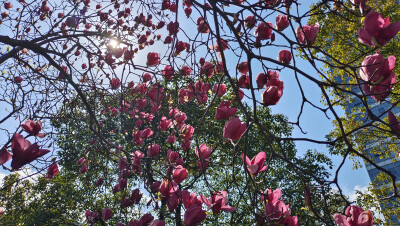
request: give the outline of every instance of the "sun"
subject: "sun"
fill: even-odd
[[[114,39],[110,39],[109,44],[109,45],[111,48],[115,48],[119,46],[118,45],[120,44],[118,41]]]

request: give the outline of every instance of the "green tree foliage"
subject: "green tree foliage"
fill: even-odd
[[[338,1],[331,5],[326,5],[318,8],[314,6],[317,11],[309,20],[320,22],[321,28],[317,42],[323,52],[325,61],[321,70],[324,74],[323,80],[335,86],[331,90],[331,94],[335,100],[335,104],[347,110],[345,115],[338,120],[333,121],[335,128],[328,137],[330,141],[335,142],[335,146],[331,146],[331,153],[340,153],[353,159],[355,168],[364,167],[356,156],[361,156],[357,153],[362,153],[365,164],[374,162],[374,157],[385,158],[390,158],[395,162],[392,156],[398,152],[399,138],[392,134],[387,119],[386,112],[372,113],[371,108],[377,104],[385,104],[391,108],[399,105],[399,87],[396,83],[390,96],[385,101],[377,103],[371,97],[360,95],[364,93],[361,88],[362,80],[359,74],[361,63],[367,55],[372,55],[378,52],[386,58],[390,55],[399,56],[400,52],[400,42],[397,36],[384,46],[372,47],[365,45],[358,41],[357,29],[364,28],[364,16],[370,11],[377,11],[385,18],[389,17],[391,21],[400,21],[400,12],[397,0],[387,1],[367,1],[367,10],[364,15],[357,11],[357,7],[353,6],[349,1]],[[389,225],[391,221],[390,216],[399,216],[400,206],[400,201],[399,197],[387,198],[393,196],[394,186],[394,179],[379,168],[380,172],[368,190],[374,194],[361,194],[357,202],[370,207],[374,206],[379,209],[375,197],[380,197],[379,202],[384,209],[383,214]],[[398,65],[393,72],[398,76],[400,72]],[[360,103],[351,108],[347,107],[355,102]],[[340,84],[343,80],[346,84]],[[382,116],[386,117],[381,121]]]

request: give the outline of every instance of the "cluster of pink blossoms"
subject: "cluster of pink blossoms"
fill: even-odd
[[[266,220],[273,225],[298,226],[298,220],[297,216],[290,216],[291,211],[288,204],[287,206],[281,199],[280,201],[281,195],[281,191],[279,188],[273,191],[269,187],[266,191],[261,191],[261,195],[260,199],[264,207],[264,212],[257,218],[258,225],[265,225]]]
[[[390,95],[393,86],[396,80],[396,76],[393,72],[395,65],[396,58],[392,55],[385,59],[378,51],[376,54],[367,56],[365,58],[361,65],[360,72],[361,79],[365,82],[362,86],[365,93],[377,101],[383,101],[386,97]],[[364,23],[364,28],[360,28],[358,31],[359,41],[364,44],[372,46],[377,46],[379,47],[384,45],[392,39],[400,30],[400,22],[389,23],[390,18],[384,18],[377,12],[371,11],[365,16]]]

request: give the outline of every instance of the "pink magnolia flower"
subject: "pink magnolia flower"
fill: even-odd
[[[147,104],[147,100],[143,98],[141,98],[137,100],[135,106],[140,109],[141,109],[145,108]],[[141,120],[137,120],[136,122],[140,121]]]
[[[128,197],[123,196],[122,200],[120,204],[121,209],[122,208],[126,208],[132,206],[134,204],[132,200]]]
[[[216,112],[216,117],[215,115],[216,120],[220,120],[227,119],[232,116],[237,112],[237,108],[234,107],[230,108],[231,101],[222,101],[219,105]]]
[[[203,66],[200,69],[200,74],[204,74],[209,78],[211,78],[214,74],[214,68],[213,64],[209,62],[205,62]]]
[[[169,128],[170,128],[172,124],[171,120],[166,120],[168,119],[164,116],[162,116],[160,122],[160,127],[161,131],[165,131]]]
[[[224,50],[228,49],[228,41],[225,40],[221,38],[220,40],[222,47],[222,51],[226,51]],[[209,46],[210,50],[214,50],[218,52],[220,52],[220,48],[218,44],[213,45]],[[219,58],[221,59],[221,57],[219,54]],[[222,63],[221,61],[220,63]]]
[[[113,57],[113,53],[107,53],[105,57],[105,60],[104,60],[107,64],[112,65],[114,64],[115,60]],[[79,49],[76,53],[75,51],[75,55],[78,55],[76,56],[80,55]]]
[[[198,159],[196,162],[197,167],[201,170],[205,170],[207,168],[210,161],[210,159],[208,158],[205,159],[200,161]]]
[[[247,61],[246,61],[239,63],[237,67],[238,71],[243,75],[243,74],[247,74],[249,70],[249,66]]]
[[[237,91],[238,95],[237,97],[235,92],[235,100],[242,100],[244,96],[244,91],[242,89],[238,89]]]
[[[150,186],[150,192],[153,193],[157,193],[159,190],[161,183],[162,182],[156,181]]]
[[[179,193],[178,195],[179,191],[179,189],[177,192],[173,193],[167,197],[166,204],[167,202],[167,206],[170,212],[172,213],[176,208],[178,206],[180,202]]]
[[[147,56],[147,63],[146,61],[147,66],[156,66],[160,63],[159,54],[155,52],[149,52]]]
[[[184,112],[177,110],[179,111],[175,114],[174,115],[174,119],[178,122],[184,122],[187,118],[186,114]]]
[[[132,134],[133,140],[134,141],[136,145],[140,145],[144,143],[144,139],[140,138],[140,131],[137,131]]]
[[[367,7],[365,3],[369,0],[349,0],[353,3],[351,4],[358,5],[361,13],[364,14],[365,11]]]
[[[58,164],[56,163],[54,163],[50,165],[47,172],[46,177],[47,180],[49,180],[53,178],[53,177],[59,173],[59,171]]]
[[[73,17],[68,17],[65,22],[65,24],[69,27],[75,28],[78,27],[80,19],[79,17],[71,16]]]
[[[9,2],[5,2],[7,3],[4,3],[4,7],[7,11],[8,10],[14,6]]]
[[[277,57],[278,61],[279,61],[284,64],[289,64],[292,58],[292,55],[290,51],[283,49],[285,50],[280,50],[278,54],[278,59]]]
[[[279,101],[282,96],[282,91],[276,86],[269,86],[271,87],[267,87],[267,89],[262,92],[262,97],[261,95],[262,102],[263,104],[268,105],[276,105]]]
[[[97,213],[98,212],[93,212],[89,210],[86,210],[85,214],[86,218],[89,223],[94,224],[96,220],[97,221],[99,218],[99,217]]]
[[[199,63],[202,67],[205,63],[205,58],[203,57],[202,57],[199,59]]]
[[[211,208],[214,214],[217,215],[218,215],[221,210],[223,211],[230,212],[236,211],[236,208],[232,207],[227,205],[228,201],[226,197],[227,193],[226,191],[222,191],[218,192],[215,192],[211,197],[209,201],[205,196],[201,195],[201,199],[205,205],[206,204],[209,208]]]
[[[22,83],[23,79],[21,76],[15,76],[14,78],[14,82],[18,84]]]
[[[203,33],[209,33],[210,31],[208,24],[206,22],[203,17],[199,17],[197,20],[197,26],[198,26],[197,28],[198,32]]]
[[[151,80],[152,78],[152,76],[148,73],[144,73],[142,76],[143,82],[146,83],[146,82]]]
[[[243,74],[239,77],[238,82],[238,86],[242,88],[249,89],[250,87],[250,79],[248,74]]]
[[[113,214],[112,210],[109,208],[104,208],[102,211],[102,218],[103,220],[107,220],[112,218]]]
[[[176,139],[176,135],[175,137],[172,133],[171,135],[167,137],[167,143],[171,144],[175,143],[177,138]]]
[[[227,89],[225,84],[215,84],[213,87],[212,91],[213,93],[217,93],[218,96],[221,97],[226,93]]]
[[[181,196],[182,202],[184,205],[186,209],[187,209],[194,205],[200,205],[201,207],[202,202],[200,198],[197,198],[196,192],[191,194],[186,190],[184,190],[181,192]]]
[[[273,39],[274,34],[272,32],[272,27],[273,27],[272,23],[268,22],[268,24],[262,22],[258,24],[254,32],[254,36],[255,35],[257,40],[259,41],[269,39]]]
[[[168,150],[167,152],[168,160],[172,163],[173,163],[178,159],[179,155],[179,153],[171,150]]]
[[[364,20],[364,28],[358,29],[358,40],[362,43],[371,46],[383,46],[393,38],[400,30],[400,22],[396,22],[390,23],[390,18],[388,17],[384,19],[381,14],[375,11],[370,11],[366,16]]]
[[[187,178],[188,174],[188,172],[183,166],[179,165],[178,165],[173,172],[173,178],[175,182],[179,185],[183,180]]]
[[[185,15],[189,18],[192,12],[192,11],[191,7],[188,7],[184,9]]]
[[[194,131],[194,127],[190,125],[186,124],[185,125],[184,124],[180,130],[180,137],[183,141],[187,141],[191,139],[193,135]]]
[[[241,123],[241,121],[239,118],[235,117],[233,117],[225,123],[223,131],[223,137],[229,139],[230,139],[233,141],[237,140],[242,136],[246,129],[246,123]]]
[[[146,213],[148,214],[145,214],[141,217],[139,221],[140,221],[141,224],[139,225],[147,225],[151,223],[154,219],[154,218],[150,213]]]
[[[96,183],[96,186],[101,186],[103,184],[104,180],[103,178],[99,178]]]
[[[386,59],[381,55],[378,52],[377,54],[366,56],[362,63],[362,65],[360,69],[360,76],[364,81],[374,83],[379,83],[385,80],[390,77],[393,70],[395,66],[396,60],[395,56],[391,55]]]
[[[177,191],[177,184],[174,182],[167,179],[164,179],[160,184],[158,190],[161,194],[163,197],[167,197],[171,194]]]
[[[140,138],[148,138],[153,135],[153,131],[149,128],[145,128],[145,129],[140,131]]]
[[[83,164],[84,162],[85,164],[86,158],[85,157],[81,157],[80,160],[79,158],[77,162],[76,160],[76,165],[78,165],[78,166]]]
[[[118,161],[118,169],[121,170],[125,169],[126,167],[126,165],[128,161],[126,158],[119,158]]]
[[[112,78],[110,81],[110,85],[112,89],[118,89],[120,86],[120,80],[117,78]]]
[[[261,202],[262,202],[264,206],[268,203],[273,203],[271,204],[278,202],[281,197],[281,193],[282,195],[281,189],[278,188],[273,191],[272,190],[270,187],[263,192],[260,193],[262,193],[261,198]]]
[[[24,122],[25,123],[21,125],[24,131],[26,131],[29,135],[36,136],[43,138],[45,135],[45,133],[38,133],[41,131],[42,127],[42,123],[39,121],[33,122],[35,121],[29,120],[28,120]]]
[[[383,101],[386,97],[390,95],[392,88],[396,80],[396,77],[394,73],[391,73],[390,77],[376,85],[372,85],[365,83],[362,86],[362,88],[366,94],[371,96],[371,97],[377,101]]]
[[[198,149],[196,146],[195,152],[198,158],[201,159],[208,159],[211,154],[211,148],[207,146],[207,145],[203,143],[204,144],[199,145]]]
[[[192,70],[189,66],[185,65],[184,64],[180,70],[179,71],[181,75],[182,73],[182,75],[187,77],[188,75],[189,77]]]
[[[68,74],[69,73],[68,68],[64,65],[62,65],[61,68],[62,69],[59,73],[57,78],[60,79],[64,79],[64,73]]]
[[[265,85],[266,85],[268,80],[268,76],[264,73],[263,74],[262,72],[258,74],[256,78],[256,83],[258,88],[260,89]]]
[[[132,200],[134,204],[138,204],[140,201],[143,195],[142,192],[141,194],[139,189],[136,189],[132,191],[130,199]]]
[[[287,216],[285,219],[285,225],[290,226],[298,226],[298,220],[297,216]]]
[[[187,43],[185,43],[181,41],[178,41],[175,46],[175,55],[179,55],[184,49],[185,51],[186,45],[190,45]]]
[[[373,218],[372,214],[369,210],[367,211],[363,211],[363,209],[357,206],[349,206],[348,208],[347,206],[345,213],[347,215],[335,214],[333,215],[335,222],[341,226],[372,226],[373,224]]]
[[[114,194],[120,191],[121,189],[120,190],[120,186],[121,185],[117,184],[113,187],[112,193],[113,191]]]
[[[208,165],[210,160],[209,157],[211,153],[211,148],[206,146],[204,143],[200,145],[198,149],[196,146],[196,151],[195,149],[196,154],[199,159],[199,160],[196,161],[196,163],[199,169],[202,170],[206,169]]]
[[[36,143],[32,144],[21,135],[19,133],[15,133],[12,139],[12,153],[13,151],[12,161],[11,165],[12,169],[18,169],[25,165],[46,154],[51,151],[44,149],[39,149],[39,147]]]
[[[139,39],[138,40],[138,44],[141,45],[147,41],[147,36],[145,35],[141,35]]]
[[[255,16],[251,15],[249,16],[248,16],[245,18],[244,25],[249,29],[253,28],[255,25],[257,21],[256,20]]]
[[[184,88],[183,88],[179,90],[179,96],[180,100],[179,98],[180,103],[184,103],[189,101],[193,99],[193,92],[188,89]]]
[[[2,165],[9,161],[12,157],[12,155],[7,151],[8,150],[4,148],[4,150],[3,148],[0,152],[0,165]]]
[[[208,99],[208,96],[206,92],[204,91],[200,91],[202,92],[198,92],[196,95],[196,98],[199,105],[202,105],[206,103]]]
[[[111,109],[111,117],[114,117],[118,114],[119,110],[118,109],[114,107],[115,108]]]
[[[151,157],[155,157],[159,155],[160,150],[160,146],[157,144],[153,144],[148,147],[147,156]]]
[[[171,21],[167,26],[167,30],[169,31],[169,35],[172,35],[178,33],[180,29],[179,28],[179,22],[173,22]]]
[[[265,214],[268,218],[268,221],[280,225],[296,226],[298,225],[298,221],[297,216],[294,217],[290,216],[291,209],[290,211],[289,205],[284,205],[286,204],[282,201],[280,200],[274,203],[268,203],[265,207]]]
[[[282,14],[281,14],[276,17],[276,23],[275,27],[278,31],[282,31],[288,27],[289,25],[289,21],[287,16]]]
[[[177,7],[176,3],[172,3],[170,7],[169,8],[170,11],[174,13],[176,13],[176,9]]]
[[[283,83],[279,78],[279,74],[275,73],[277,74],[271,74],[266,86],[266,90],[263,91],[261,96],[262,102],[263,104],[268,105],[276,105],[279,101],[283,94],[283,91],[284,87]]]
[[[269,168],[268,167],[267,165],[264,166],[265,161],[266,157],[266,153],[264,152],[259,152],[257,155],[250,160],[249,158],[242,153],[241,158],[242,156],[242,159],[245,163],[250,174],[256,176],[257,176],[257,174],[265,171]]]
[[[159,102],[163,99],[164,95],[162,93],[164,92],[164,88],[156,83],[152,87],[148,92],[147,94],[150,100],[155,102]]]
[[[161,10],[165,10],[170,8],[171,5],[170,0],[163,0]]]
[[[166,79],[170,79],[174,77],[174,70],[170,65],[166,65],[164,69],[163,71],[162,69],[162,74]]]
[[[173,36],[167,36],[164,41],[164,44],[168,44],[172,43],[173,38],[171,37]]]
[[[183,158],[179,158],[176,160],[176,164],[179,165],[183,165],[184,163],[184,162]]]
[[[79,171],[81,174],[82,172],[82,174],[87,172],[88,170],[87,166],[85,165],[81,167]]]
[[[296,31],[296,36],[300,44],[312,46],[314,43],[316,39],[319,29],[319,23],[315,23],[314,25],[305,25],[301,27],[297,27]]]
[[[198,225],[205,220],[206,216],[206,212],[202,209],[201,204],[199,205],[193,205],[186,209],[184,216],[184,224],[187,226],[194,226]]]
[[[388,113],[388,119],[389,123],[396,131],[400,131],[400,124],[395,115],[390,111]]]

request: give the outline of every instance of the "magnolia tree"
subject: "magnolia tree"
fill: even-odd
[[[4,170],[11,172],[29,169],[30,174],[51,181],[63,176],[63,171],[73,172],[77,176],[71,181],[81,193],[88,192],[85,199],[76,201],[76,206],[83,207],[77,220],[88,224],[149,225],[198,225],[202,224],[249,225],[301,225],[305,222],[332,225],[373,225],[373,212],[352,204],[343,194],[338,181],[339,172],[349,155],[358,156],[390,177],[392,188],[388,195],[376,197],[374,201],[399,198],[394,175],[380,166],[367,154],[357,149],[353,137],[362,129],[385,132],[384,138],[398,136],[400,125],[395,116],[389,112],[389,122],[372,113],[366,99],[371,96],[378,104],[390,101],[395,86],[395,57],[387,47],[400,29],[400,22],[389,23],[389,13],[382,15],[366,1],[318,1],[310,8],[302,6],[305,2],[292,0],[248,1],[237,0],[215,1],[128,1],[28,1],[2,1],[0,74],[1,104],[0,122],[2,133],[0,162]],[[318,24],[314,16],[332,16],[337,20],[364,20],[352,29],[348,29],[347,46],[364,45],[365,50],[345,61],[329,52],[323,44],[335,37],[333,30],[325,30],[323,19]],[[337,129],[334,135],[325,140],[317,140],[306,136],[292,137],[290,133],[292,127],[302,130],[301,117],[306,106],[335,118]],[[340,93],[362,101],[372,122],[347,129],[335,106],[346,106],[345,98],[337,99]],[[306,141],[311,148],[316,144],[324,144],[340,149],[343,159],[331,179],[321,164],[331,166],[331,162],[321,153],[311,150],[305,158],[296,155],[292,141]],[[284,81],[296,80],[297,90],[285,90],[285,93],[297,92],[299,105],[297,121],[292,122],[281,116],[272,114],[269,109],[284,98]],[[352,75],[352,79],[336,79],[325,75],[322,64]],[[312,102],[307,93],[311,83],[320,93],[325,106]],[[0,219],[13,216],[13,204],[3,199]],[[1,191],[10,191],[24,177],[5,182]],[[319,41],[321,31],[328,35]],[[358,87],[359,93],[349,88]]]

